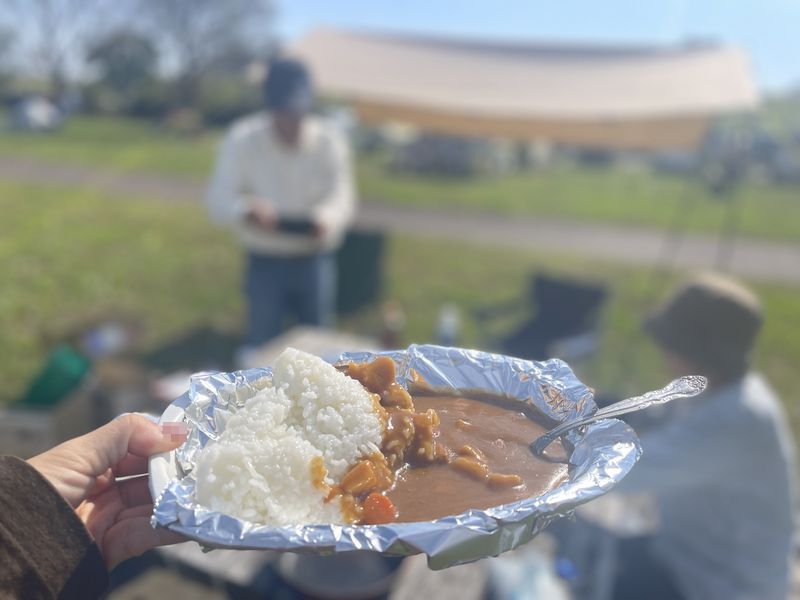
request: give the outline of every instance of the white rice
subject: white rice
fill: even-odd
[[[346,376],[318,357],[288,347],[277,359],[273,367],[273,384],[249,399],[237,413],[231,416],[218,440],[207,444],[198,454],[196,462],[197,502],[214,510],[257,523],[277,525],[344,522],[338,502],[324,503],[326,491],[313,484],[311,464],[314,457],[321,457],[327,472],[325,483],[331,485],[339,481],[349,467],[362,457],[378,451],[382,435],[382,426],[369,394],[360,383]]]

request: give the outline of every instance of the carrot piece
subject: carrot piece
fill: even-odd
[[[398,518],[397,509],[388,497],[378,492],[373,492],[367,496],[362,505],[363,509],[362,520],[363,524],[376,524],[392,522]]]

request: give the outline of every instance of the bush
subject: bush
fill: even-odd
[[[174,102],[174,93],[170,82],[152,79],[140,83],[127,93],[122,93],[102,82],[98,82],[87,85],[84,89],[84,107],[86,112],[100,114],[123,114],[136,117],[159,119],[167,115]]]
[[[169,113],[166,117],[164,123],[168,130],[179,135],[193,135],[199,133],[203,128],[203,121],[202,116],[197,110],[190,108],[180,108]]]
[[[202,116],[204,122],[208,125],[225,125],[245,114],[258,110],[263,106],[260,87],[245,83],[241,77],[237,76],[225,77],[217,76],[212,78],[210,77],[201,82],[200,91],[194,104],[196,109]]]
[[[164,117],[175,103],[175,92],[172,85],[168,82],[160,80],[151,80],[138,91],[138,93],[131,98],[126,111],[131,116],[149,118],[160,118]]]

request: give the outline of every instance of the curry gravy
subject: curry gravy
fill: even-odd
[[[340,365],[344,373],[361,383],[373,396],[373,406],[384,428],[380,451],[357,461],[345,474],[338,485],[325,487],[327,502],[339,501],[348,523],[375,524],[396,521],[423,521],[461,513],[469,509],[484,509],[539,495],[553,488],[567,476],[567,465],[534,457],[528,445],[546,431],[528,405],[492,397],[477,399],[433,395],[420,391],[427,386],[417,374],[413,384],[419,395],[412,397],[408,390],[396,382],[396,365],[390,357],[381,356],[368,363]],[[559,441],[548,447],[546,458],[566,458],[566,452]]]
[[[397,520],[403,522],[424,521],[461,513],[469,509],[484,509],[540,495],[561,483],[567,477],[567,465],[536,458],[529,449],[529,444],[548,429],[517,409],[503,406],[498,403],[457,397],[413,396],[414,409],[420,412],[434,409],[440,421],[435,439],[436,444],[445,447],[452,458],[448,461],[403,468],[398,474],[394,487],[385,493],[397,509]],[[564,452],[558,441],[551,446],[551,451]],[[473,462],[485,470],[470,469]],[[519,479],[501,477],[505,475],[517,475]]]

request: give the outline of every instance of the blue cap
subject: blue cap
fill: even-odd
[[[314,103],[313,86],[309,72],[303,63],[294,59],[281,58],[273,61],[270,66],[264,85],[264,93],[267,110],[282,110],[300,114],[308,113],[313,107]]]

